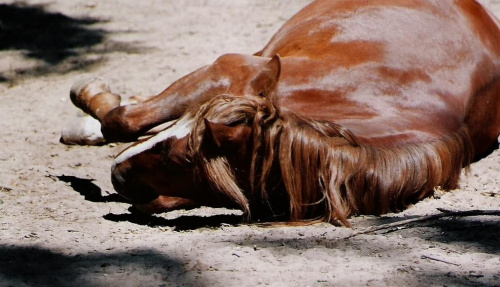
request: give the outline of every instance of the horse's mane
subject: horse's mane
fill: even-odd
[[[260,205],[271,205],[269,198],[279,191],[276,185],[281,185],[289,200],[288,213],[290,221],[318,220],[349,225],[347,218],[354,214],[381,214],[400,210],[417,201],[433,194],[435,188],[450,189],[456,187],[462,167],[469,164],[473,151],[468,130],[464,127],[454,133],[429,142],[405,144],[399,146],[383,147],[359,144],[356,138],[348,129],[330,122],[307,119],[287,110],[281,110],[269,98],[220,96],[202,106],[196,116],[196,121],[189,143],[191,153],[200,176],[207,179],[214,189],[230,197],[251,219],[249,198],[260,198]],[[205,119],[230,125],[247,124],[253,128],[253,146],[250,170],[250,190],[243,190],[223,153],[219,155],[206,154],[202,146],[205,133]],[[277,174],[282,177],[277,182],[273,177]]]

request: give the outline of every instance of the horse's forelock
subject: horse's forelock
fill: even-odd
[[[196,172],[200,174],[199,178],[205,178],[215,190],[227,196],[231,199],[243,210],[245,215],[250,219],[250,212],[247,199],[239,186],[233,171],[225,157],[219,154],[211,154],[203,148],[205,131],[206,131],[205,120],[212,122],[229,125],[238,124],[246,124],[251,126],[257,113],[265,106],[264,99],[259,97],[236,97],[229,95],[221,95],[201,106],[195,117],[195,123],[188,143],[190,152],[195,162],[195,166]]]

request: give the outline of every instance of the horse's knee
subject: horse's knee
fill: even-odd
[[[133,121],[127,116],[127,106],[120,106],[109,111],[102,120],[101,123],[102,127],[101,128],[102,133],[105,139],[110,142],[131,142],[137,140],[140,131],[133,125]]]

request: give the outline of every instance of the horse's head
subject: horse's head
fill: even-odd
[[[255,146],[255,126],[261,126],[265,120],[272,116],[274,106],[268,96],[274,92],[280,71],[280,60],[275,56],[251,84],[256,92],[256,95],[220,95],[187,113],[163,131],[152,137],[134,144],[116,157],[112,170],[112,181],[117,192],[130,200],[138,209],[152,213],[203,206],[239,208],[248,214],[250,193],[254,185],[251,174],[254,170],[252,166]]]

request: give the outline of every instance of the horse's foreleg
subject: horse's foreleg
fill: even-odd
[[[105,143],[104,137],[101,132],[101,125],[99,121],[87,114],[82,113],[72,118],[68,119],[62,129],[60,141],[65,144],[92,145],[97,145]]]
[[[107,142],[120,141],[133,141],[144,131],[144,127],[155,126],[156,122],[151,124],[151,120],[161,121],[157,117],[153,118],[148,115],[154,114],[155,107],[148,105],[140,105],[154,97],[149,97],[135,96],[130,98],[124,106],[120,96],[111,92],[110,87],[101,79],[97,78],[93,78],[76,82],[72,87],[70,93],[70,97],[75,106],[76,106],[90,116],[76,118],[64,127],[62,134],[61,141],[65,143],[88,144],[90,145],[104,142],[104,137]],[[160,109],[161,105],[157,105],[156,109]],[[98,141],[94,139],[101,137]]]
[[[70,93],[72,102],[78,107],[98,120],[102,126],[101,130],[107,142],[121,141],[125,142],[134,141],[151,129],[169,121],[175,120],[184,114],[190,107],[206,100],[216,93],[215,91],[227,91],[227,81],[220,82],[211,80],[206,66],[178,80],[157,96],[145,99],[139,99],[145,101],[135,104],[120,105],[120,96],[112,93],[106,83],[96,78],[90,80],[77,82],[72,88]]]
[[[73,144],[92,145],[101,144],[106,141],[101,131],[101,122],[109,111],[119,106],[121,101],[120,96],[112,94],[108,86],[102,79],[95,78],[78,81],[72,87],[70,93],[70,97],[73,103],[84,112],[68,120],[64,126],[61,133],[61,142],[67,144]]]
[[[70,97],[74,105],[101,122],[109,111],[120,106],[121,100],[121,96],[111,93],[109,86],[101,79],[97,78],[93,78],[91,79],[86,79],[76,82],[71,88],[70,93]]]

